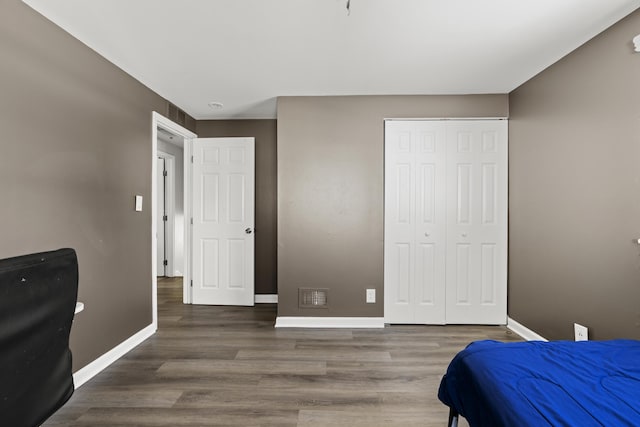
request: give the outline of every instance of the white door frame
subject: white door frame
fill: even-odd
[[[165,227],[165,254],[167,262],[165,273],[165,277],[174,277],[174,261],[176,257],[175,248],[175,156],[158,150],[157,157],[165,159],[165,169],[167,173],[165,180],[165,211],[167,219]]]
[[[185,142],[185,167],[188,159],[190,164],[190,152],[187,158],[187,143],[189,139],[197,137],[197,135],[185,128],[154,111],[152,114],[152,149],[151,161],[152,165],[151,176],[152,187],[150,208],[151,212],[151,251],[152,293],[152,323],[154,330],[157,329],[158,320],[157,305],[157,242],[156,238],[157,224],[158,219],[156,206],[157,202],[157,164],[156,160],[158,156],[158,135],[157,128],[160,127],[180,137],[184,138]],[[186,277],[190,273],[188,268],[185,268],[185,274],[183,284],[185,294],[187,291],[190,277]],[[187,247],[185,245],[185,266],[189,266],[190,259]],[[186,224],[186,218],[191,218],[185,214],[185,243],[188,235],[189,228]],[[187,187],[185,184],[185,200]],[[186,175],[186,166],[185,168],[185,177]]]
[[[183,156],[184,160],[184,166],[183,170],[184,176],[184,189],[183,193],[184,199],[183,207],[184,221],[185,225],[184,228],[185,232],[184,237],[184,256],[183,289],[183,304],[192,304],[192,295],[191,291],[192,275],[192,241],[191,224],[193,216],[192,197],[192,168],[193,144],[192,140],[198,136],[194,136],[184,140]]]

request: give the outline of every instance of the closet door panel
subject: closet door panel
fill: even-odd
[[[446,144],[444,127],[440,122],[386,122],[385,129],[385,323],[421,323],[444,324],[445,306],[445,278],[446,210],[444,182],[446,178],[445,169]]]
[[[416,167],[416,227],[414,233],[416,245],[416,261],[413,286],[415,298],[415,316],[414,323],[433,324],[445,324],[446,292],[446,196],[445,190],[446,170],[446,135],[444,122],[428,121],[414,122],[416,139],[416,149],[414,155]]]
[[[415,208],[416,204],[415,195],[415,161],[413,157],[416,142],[413,129],[408,129],[404,127],[391,126],[394,130],[386,129],[385,138],[385,223],[384,246],[384,290],[385,322],[390,323],[413,323],[415,317],[413,283],[415,263]]]
[[[507,121],[479,120],[452,123],[447,133],[448,147],[447,167],[448,177],[447,273],[447,280],[455,284],[455,293],[447,289],[446,323],[471,324],[506,324],[507,222]],[[462,284],[466,284],[465,293]]]

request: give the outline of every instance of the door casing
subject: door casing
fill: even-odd
[[[186,148],[187,140],[197,137],[196,134],[154,111],[152,114],[152,126],[151,130],[152,140],[152,146],[151,161],[152,165],[151,176],[152,187],[150,207],[151,211],[151,266],[152,288],[152,323],[154,330],[157,329],[158,316],[157,309],[157,246],[156,233],[158,220],[156,207],[157,203],[157,164],[156,160],[158,156],[158,126],[179,137],[183,138],[185,142],[185,164],[187,163]],[[185,274],[183,284],[183,294],[187,292],[187,280],[188,268],[185,268]],[[185,246],[185,266],[188,266],[188,248]],[[188,227],[185,225],[185,240],[187,237]],[[185,185],[185,202],[186,200],[186,187]]]

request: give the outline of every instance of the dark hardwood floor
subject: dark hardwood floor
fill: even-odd
[[[251,308],[183,305],[180,279],[159,279],[159,329],[156,334],[78,389],[67,404],[43,426],[405,426],[445,426],[449,410],[436,399],[439,382],[451,358],[471,341],[480,339],[519,340],[518,336],[501,327],[471,326],[393,326],[382,329],[274,329],[276,305],[264,304]]]

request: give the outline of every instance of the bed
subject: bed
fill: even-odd
[[[457,426],[457,414],[462,415],[472,427],[581,426],[640,426],[640,341],[630,340],[611,340],[613,341],[547,342],[537,341],[510,343],[491,341],[476,341],[455,356],[441,382],[438,394],[439,399],[450,408],[449,426]]]

